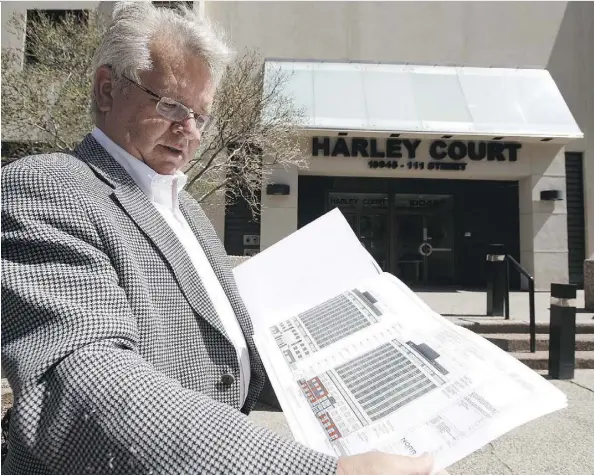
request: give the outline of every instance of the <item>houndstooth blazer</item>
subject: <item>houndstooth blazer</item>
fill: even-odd
[[[337,461],[254,425],[246,416],[254,404],[264,383],[264,370],[253,341],[250,319],[237,291],[225,250],[200,206],[185,192],[180,193],[180,208],[198,238],[233,307],[248,344],[252,371],[248,397],[243,407],[239,408],[239,367],[235,351],[181,243],[133,180],[89,134],[73,154],[30,155],[2,169],[2,364],[16,397],[9,435],[9,453],[2,472],[8,474],[258,474],[335,474]]]

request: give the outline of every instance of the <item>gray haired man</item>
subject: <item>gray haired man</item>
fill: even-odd
[[[72,154],[31,155],[5,167],[2,174],[2,363],[16,397],[9,437],[9,454],[2,470],[9,474],[175,473],[242,474],[426,474],[431,470],[430,458],[407,458],[375,452],[337,459],[312,450],[255,426],[247,417],[263,386],[265,374],[252,338],[252,326],[233,279],[226,253],[202,209],[183,189],[187,177],[180,171],[195,154],[208,121],[216,88],[231,52],[207,21],[191,10],[174,11],[154,8],[149,1],[116,5],[111,23],[95,56],[93,107],[96,127]]]

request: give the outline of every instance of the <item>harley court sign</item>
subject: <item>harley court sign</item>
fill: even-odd
[[[429,143],[428,156],[434,161],[426,162],[410,162],[417,159],[417,152],[422,140],[414,139],[386,138],[384,139],[352,137],[347,139],[339,136],[332,142],[330,137],[312,137],[312,156],[337,157],[356,157],[370,158],[369,163],[370,168],[392,168],[458,170],[464,170],[468,161],[516,162],[522,145],[514,142],[474,141],[454,141],[434,140]],[[397,161],[402,158],[412,160],[405,164]]]

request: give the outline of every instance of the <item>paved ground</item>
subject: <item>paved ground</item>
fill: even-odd
[[[577,370],[574,381],[553,381],[568,397],[568,408],[527,424],[509,433],[463,460],[448,469],[449,475],[594,475],[594,370]],[[292,437],[282,412],[274,412],[264,406],[258,406],[250,416],[255,423],[267,427],[288,438]]]
[[[553,381],[568,397],[568,409],[546,416],[516,429],[451,467],[447,471],[453,475],[594,475],[594,370],[579,370],[574,381]]]
[[[567,395],[569,400],[569,408],[518,428],[448,469],[449,475],[594,475],[594,370],[577,370],[574,381],[553,381]],[[436,311],[453,319],[470,322],[501,321],[502,317],[486,317],[486,297],[484,292],[459,290],[426,291],[415,289],[420,296]],[[289,438],[292,436],[282,412],[275,411],[265,406],[258,406],[250,416],[255,422]],[[511,321],[528,322],[528,292],[512,292],[510,299]],[[537,322],[548,323],[550,294],[546,292],[537,292],[535,298]],[[594,313],[584,311],[583,291],[578,291],[576,303],[578,323],[594,324]],[[12,402],[9,388],[3,379],[2,390],[2,413]]]

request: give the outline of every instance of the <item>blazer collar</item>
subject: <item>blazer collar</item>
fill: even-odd
[[[99,177],[113,188],[120,186],[128,186],[135,185],[134,180],[118,162],[107,152],[91,134],[88,134],[78,146],[74,149],[74,155],[83,161],[93,169],[99,176]]]

